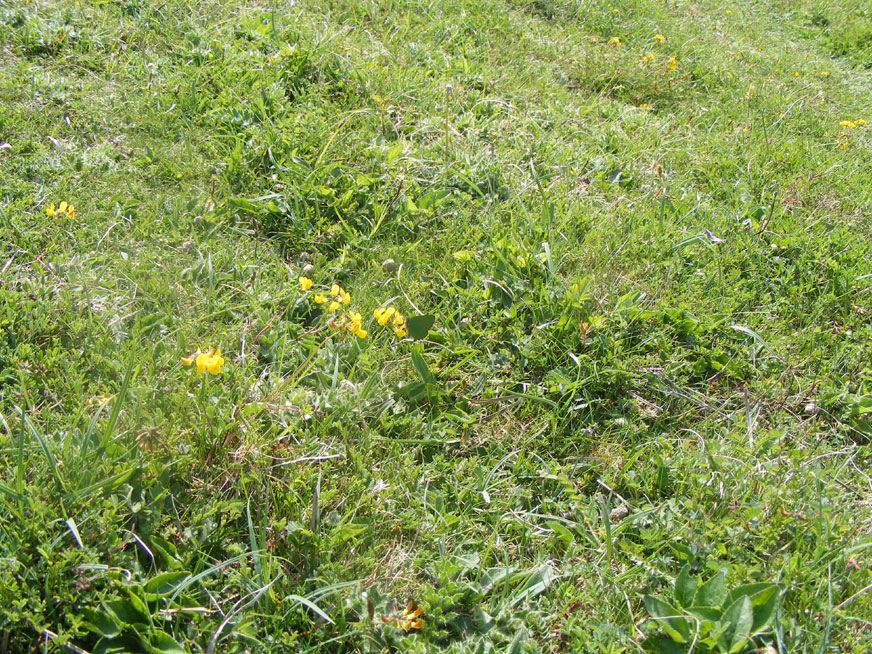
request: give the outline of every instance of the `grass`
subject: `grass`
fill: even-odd
[[[871,118],[872,14],[861,0],[724,1],[362,0],[286,3],[0,2],[0,652],[114,652],[638,652],[866,652],[872,645],[870,296]],[[314,295],[334,284],[346,288],[368,334],[362,339],[335,328]],[[695,603],[726,609],[718,625],[689,621],[686,634],[670,612]],[[218,346],[226,360],[219,375],[200,374],[179,359]],[[372,310],[390,304],[410,320],[406,339],[377,324]],[[75,216],[45,214],[63,200],[75,205]]]

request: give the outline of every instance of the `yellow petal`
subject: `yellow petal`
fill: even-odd
[[[321,304],[325,303],[327,301],[323,292],[320,292],[315,295],[314,300],[316,303]]]
[[[336,296],[338,296],[342,290],[340,286],[334,283],[331,287],[331,295]]]
[[[59,206],[58,211],[62,213],[66,211],[68,206],[67,202],[66,201],[62,201]]]
[[[331,312],[335,311],[339,307],[339,303],[335,301],[334,301],[330,303],[329,307],[329,311]]]
[[[192,365],[194,361],[194,357],[182,357],[181,356],[180,361],[183,365],[187,367]]]
[[[299,282],[302,290],[309,290],[313,283],[311,279],[304,276],[299,276]]]
[[[45,209],[45,213],[47,217],[52,217],[56,215],[55,206],[53,202],[50,206]]]
[[[199,353],[196,357],[195,362],[197,369],[198,373],[203,374],[205,371],[209,360],[209,356],[204,353]]]

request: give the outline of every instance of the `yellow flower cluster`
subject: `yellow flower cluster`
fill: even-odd
[[[607,43],[607,45],[612,45],[620,47],[623,45],[621,39],[618,37],[611,37]]]
[[[677,68],[678,63],[676,57],[672,56],[673,57],[670,57],[666,66],[667,70],[671,72],[676,70]]]
[[[643,55],[641,55],[641,63],[644,64],[652,63],[656,58],[654,54],[652,53],[647,53]]]
[[[867,127],[867,121],[863,119],[858,119],[856,120],[843,120],[839,122],[839,125],[847,129],[855,129],[858,127]]]
[[[73,205],[69,204],[65,201],[62,201],[56,210],[54,202],[50,206],[45,209],[45,215],[48,217],[54,217],[64,215],[69,218],[73,218],[75,215],[75,209]]]
[[[298,279],[302,291],[308,291],[312,287],[313,281],[309,278],[301,275]]]
[[[393,306],[389,306],[383,309],[381,308],[376,308],[373,313],[379,325],[383,327],[388,327],[393,330],[394,334],[399,338],[403,338],[407,335],[407,331],[405,327],[405,319]]]
[[[197,352],[189,357],[181,357],[180,361],[185,366],[196,365],[198,373],[202,374],[207,371],[213,375],[218,375],[225,361],[221,354],[220,349],[216,349],[210,348],[208,352],[204,353],[198,348]]]
[[[328,323],[332,328],[351,333],[361,339],[365,339],[368,334],[367,330],[362,328],[362,317],[359,312],[350,311],[343,313],[339,321],[332,320]]]
[[[665,43],[666,39],[666,37],[659,33],[654,35],[654,39],[657,43],[661,44]]]
[[[413,629],[421,629],[423,625],[423,618],[421,617],[423,610],[421,606],[414,608],[413,602],[409,602],[405,608],[397,615],[389,618],[382,616],[383,622],[391,624],[402,629],[407,632]]]
[[[314,301],[319,304],[330,303],[328,308],[330,312],[336,311],[341,305],[350,303],[350,294],[346,291],[336,284],[333,284],[329,296],[322,292],[317,293],[314,297]]]

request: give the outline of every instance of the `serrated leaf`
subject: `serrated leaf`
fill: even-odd
[[[431,315],[419,315],[407,319],[406,324],[409,334],[413,339],[418,340],[426,338],[435,322],[435,316]]]
[[[685,643],[690,637],[690,628],[688,622],[676,609],[666,602],[654,596],[645,596],[643,600],[646,608],[651,617],[658,623],[666,634],[674,641],[680,643]]]
[[[687,565],[683,567],[675,581],[674,594],[674,598],[678,606],[684,608],[692,606],[698,586],[698,580],[690,575],[690,566]]]
[[[726,579],[725,571],[721,571],[706,582],[702,584],[697,591],[694,602],[697,606],[716,607],[722,607],[727,596]]]

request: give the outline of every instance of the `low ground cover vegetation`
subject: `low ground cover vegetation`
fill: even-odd
[[[0,1],[0,653],[17,652],[866,652],[872,647],[872,480],[869,476],[872,398],[870,211],[872,207],[872,9],[862,0],[675,0],[338,0],[289,2]]]

